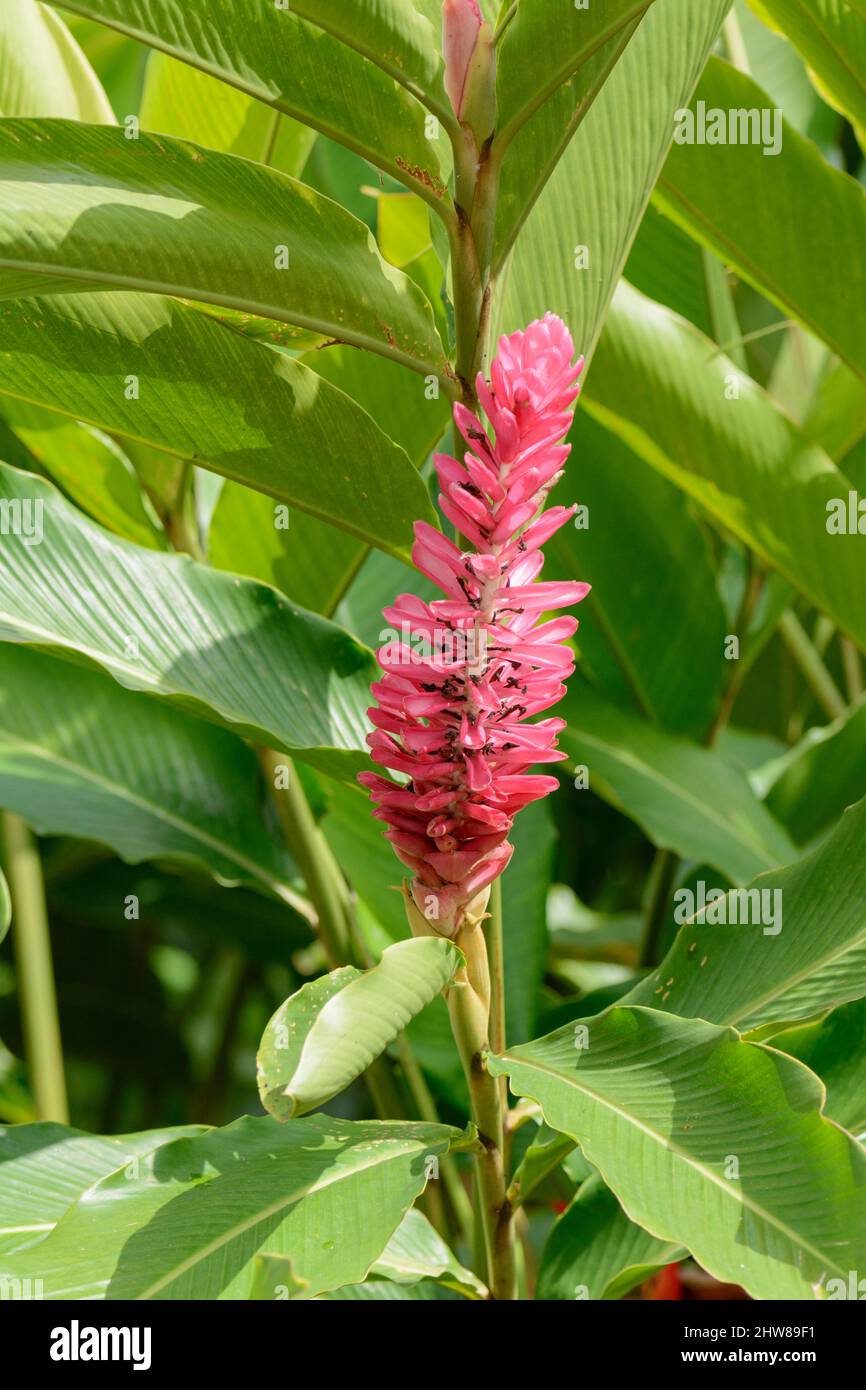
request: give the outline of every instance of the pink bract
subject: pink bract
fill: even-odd
[[[412,871],[411,896],[433,929],[449,936],[459,931],[465,907],[505,869],[513,850],[507,838],[517,811],[558,787],[556,778],[529,772],[535,765],[555,763],[565,756],[556,749],[563,720],[541,716],[560,700],[575,663],[567,642],[579,624],[570,616],[541,619],[545,613],[580,602],[590,590],[586,583],[540,581],[542,546],[573,515],[574,507],[543,509],[548,493],[560,477],[570,448],[560,443],[570,427],[583,359],[573,362],[573,339],[560,319],[551,314],[499,342],[489,382],[479,375],[476,389],[490,429],[462,404],[454,405],[454,420],[468,447],[462,463],[447,455],[435,455],[442,511],[471,546],[465,550],[424,522],[415,523],[414,564],[446,595],[430,603],[404,593],[383,614],[401,636],[378,651],[383,676],[371,689],[378,704],[368,712],[376,730],[368,738],[374,761],[409,780],[398,782],[372,772],[360,775],[399,859]]]

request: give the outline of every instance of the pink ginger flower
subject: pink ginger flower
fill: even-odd
[[[368,712],[376,730],[367,737],[374,761],[408,779],[403,783],[375,773],[360,773],[398,857],[414,874],[410,887],[414,903],[437,933],[456,935],[467,909],[506,867],[513,852],[507,838],[517,811],[557,788],[556,777],[529,774],[534,765],[555,763],[565,756],[556,746],[563,719],[533,719],[560,701],[574,666],[572,650],[564,644],[578,628],[570,615],[541,620],[545,613],[582,601],[590,586],[576,582],[539,582],[543,544],[574,515],[574,506],[542,510],[548,493],[558,480],[571,447],[559,443],[570,427],[583,359],[573,365],[573,342],[562,320],[551,314],[501,341],[488,384],[480,374],[476,385],[491,431],[464,405],[454,405],[454,420],[469,449],[462,463],[447,455],[435,455],[442,510],[472,548],[465,550],[424,522],[415,523],[415,565],[446,595],[430,603],[403,593],[383,615],[404,637],[377,652],[384,675],[371,689],[379,705]]]

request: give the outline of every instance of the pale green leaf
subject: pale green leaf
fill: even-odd
[[[351,1084],[429,1003],[451,984],[464,959],[458,948],[444,938],[430,936],[398,942],[385,950],[378,964],[363,973],[348,965],[305,985],[282,1004],[269,1021],[259,1047],[257,1068],[260,1100],[267,1111],[280,1120],[292,1119],[320,1106]]]
[[[56,12],[35,0],[5,0],[0,12],[0,116],[51,116],[110,124],[114,122],[114,114],[97,76],[78,44]]]

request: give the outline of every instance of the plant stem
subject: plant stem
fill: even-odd
[[[779,630],[784,641],[801,670],[818,702],[832,721],[846,712],[846,703],[811,640],[794,612],[789,609],[779,618]]]
[[[750,75],[750,68],[748,55],[736,11],[733,6],[723,24],[723,36],[726,50],[730,61],[733,66],[746,75]]]
[[[317,931],[332,969],[348,960],[350,947],[345,905],[346,891],[338,869],[322,832],[315,821],[291,760],[270,750],[260,750],[259,755],[267,783],[275,801],[289,848],[299,867],[317,914]]]
[[[481,1223],[483,1228],[487,1261],[488,1285],[495,1300],[513,1300],[516,1296],[516,1275],[514,1233],[510,1206],[506,1197],[503,1112],[498,1082],[487,1070],[485,1060],[489,1048],[487,1032],[490,1003],[490,983],[484,932],[473,923],[458,933],[457,942],[466,957],[466,966],[447,995],[452,1027],[469,1087],[473,1120],[478,1129],[481,1151],[475,1159]]]
[[[490,1009],[489,1032],[491,1050],[497,1054],[502,1053],[506,1046],[505,977],[502,890],[501,878],[497,878],[492,885],[488,909],[489,914],[484,923],[484,929],[490,976]],[[500,1087],[500,1101],[504,1114],[507,1108],[507,1078],[503,1076],[498,1079]]]
[[[26,824],[16,815],[4,811],[2,821],[6,868],[12,902],[14,946],[25,1044],[38,1118],[68,1125],[69,1117],[48,921],[40,856],[34,838]]]
[[[651,873],[651,881],[644,933],[640,948],[638,964],[642,966],[650,966],[656,963],[659,941],[665,924],[667,904],[679,865],[679,857],[671,851],[661,848],[656,854]]]
[[[400,1035],[397,1045],[400,1063],[420,1118],[427,1123],[442,1123],[422,1070],[404,1033]],[[473,1212],[471,1203],[458,1171],[453,1155],[445,1154],[439,1160],[441,1176],[456,1221],[465,1240],[471,1244],[473,1224]]]
[[[857,648],[849,638],[842,636],[840,641],[843,669],[845,674],[846,688],[850,703],[854,703],[864,692],[864,678],[860,654]]]

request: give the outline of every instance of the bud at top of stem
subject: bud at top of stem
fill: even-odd
[[[459,121],[471,129],[479,146],[492,134],[495,123],[495,50],[493,34],[489,24],[484,20],[477,0],[443,0],[443,52],[445,64],[445,87]]]

